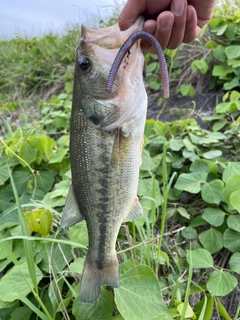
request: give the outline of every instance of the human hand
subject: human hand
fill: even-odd
[[[154,35],[161,45],[163,49],[167,48],[171,49],[175,49],[183,42],[188,43],[195,39],[199,34],[202,28],[211,18],[213,10],[217,0],[128,0],[126,4],[121,12],[118,20],[120,29],[125,30],[131,26],[136,20],[139,15],[143,14],[146,20],[144,24],[144,30]],[[142,42],[143,48],[147,48],[150,52],[154,52],[152,48],[146,42]]]

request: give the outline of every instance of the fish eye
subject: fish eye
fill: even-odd
[[[78,60],[78,62],[79,66],[82,71],[86,71],[90,68],[92,64],[91,65],[91,60],[89,58],[85,57],[80,57]]]

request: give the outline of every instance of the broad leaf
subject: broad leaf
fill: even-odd
[[[37,188],[43,190],[46,194],[50,189],[51,191],[54,181],[54,176],[53,172],[49,171],[41,171],[36,175],[37,187]]]
[[[79,295],[75,300],[74,299],[72,312],[76,319],[77,320],[91,320],[95,319],[102,320],[111,320],[112,318],[113,311],[114,307],[113,298],[112,294],[108,291],[106,289],[102,288],[101,293],[99,300],[92,304],[83,304],[80,302]]]
[[[234,276],[227,272],[222,270],[215,270],[209,278],[208,282],[207,283],[207,288],[211,295],[216,296],[224,296],[231,292],[236,286],[238,282],[236,278]]]
[[[234,231],[228,228],[224,233],[224,246],[232,252],[240,252],[240,232]]]
[[[165,306],[163,302],[161,292],[158,281],[155,276],[154,272],[147,266],[143,265],[139,265],[125,272],[121,277],[121,283],[120,288],[114,289],[115,295],[115,301],[118,309],[121,314],[125,320],[140,320],[153,319],[158,318],[167,314]]]
[[[236,174],[240,175],[240,163],[238,162],[229,162],[227,166],[224,170],[222,177],[223,181],[225,182],[231,177]]]
[[[17,188],[18,194],[22,194],[25,192],[34,188],[34,180],[32,174],[28,171],[14,171],[13,173],[13,177],[16,188]]]
[[[231,270],[239,274],[240,274],[240,254],[239,252],[235,252],[237,253],[234,253],[231,257],[229,261],[229,265]]]
[[[239,186],[239,190],[234,191],[230,196],[230,203],[240,214],[240,184]],[[239,228],[238,230],[240,230]]]
[[[18,307],[20,308],[16,308],[12,313],[11,316],[11,320],[17,320],[21,319],[25,320],[29,320],[33,311],[30,308],[26,307]]]
[[[201,194],[204,201],[208,203],[220,204],[218,203],[220,203],[222,199],[222,195],[224,186],[224,183],[220,180],[217,179],[203,185],[201,190]]]
[[[222,210],[215,208],[206,208],[204,211],[203,215],[202,213],[202,218],[207,221],[207,222],[213,226],[217,227],[223,224],[225,216],[225,212],[222,211]]]
[[[213,228],[211,228],[207,230],[202,232],[199,236],[199,239],[203,246],[212,254],[220,250],[223,246],[224,242],[222,233]]]
[[[3,185],[9,178],[9,173],[7,163],[5,161],[6,159],[4,158],[2,159],[0,159],[0,185]]]
[[[180,175],[174,187],[175,188],[180,190],[184,190],[189,192],[190,193],[196,194],[196,193],[200,192],[201,188],[201,184],[206,181],[207,175],[207,173],[205,172],[192,172],[194,173],[186,174],[184,173]]]
[[[198,236],[197,232],[195,228],[191,226],[187,226],[189,227],[186,227],[181,231],[182,235],[185,239],[196,239]]]
[[[204,153],[203,152],[203,157],[206,159],[216,159],[216,158],[221,156],[222,155],[222,151],[220,150],[212,150],[208,151]]]
[[[230,198],[232,194],[233,193],[240,190],[240,174],[236,174],[227,179],[224,191],[224,195],[229,208],[229,210],[233,209],[232,205],[231,204]],[[234,202],[235,204],[235,201]]]
[[[213,267],[213,259],[211,255],[207,250],[200,248],[199,249],[193,250],[187,250],[187,259],[188,263],[192,265],[193,268],[209,268]]]
[[[1,280],[0,295],[0,300],[8,302],[14,301],[18,295],[21,296],[26,296],[31,290],[28,285],[29,282],[32,287],[34,287],[33,286],[27,265],[27,261],[20,264],[20,267],[15,266],[11,268],[11,270],[3,276]],[[37,283],[41,280],[43,276],[41,271],[36,265],[35,267],[36,271]],[[27,279],[28,283],[26,281]]]
[[[227,224],[229,228],[238,232],[240,231],[240,215],[238,214],[234,215],[230,215],[227,220]]]

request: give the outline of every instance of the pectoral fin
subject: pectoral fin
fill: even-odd
[[[136,218],[142,215],[143,214],[143,210],[139,201],[138,197],[136,197],[136,201],[135,199],[133,206],[125,220],[125,222],[130,221],[131,221]]]
[[[85,218],[84,217],[80,212],[78,206],[73,190],[72,185],[71,185],[67,196],[66,203],[64,207],[63,212],[61,219],[60,226],[63,229],[69,227],[70,227],[83,220]]]

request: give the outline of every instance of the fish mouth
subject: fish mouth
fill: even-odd
[[[141,15],[132,26],[128,29],[124,31],[120,31],[118,24],[105,28],[101,28],[89,27],[85,25],[82,26],[82,38],[86,45],[92,49],[92,53],[95,62],[99,64],[104,68],[110,70],[112,64],[120,48],[123,44],[129,37],[133,33],[143,29],[144,18]],[[136,58],[132,59],[134,55],[138,53],[142,54],[140,47],[140,41],[138,41],[131,49],[128,54],[127,54],[123,63],[123,67],[129,69],[135,65]]]
[[[129,28],[128,29],[124,31],[120,31],[118,24],[109,27],[103,28],[99,28],[91,27],[86,25],[82,25],[82,29],[81,30],[83,39],[88,43],[91,43],[101,47],[105,47],[107,49],[116,49],[118,50],[131,34],[135,32],[143,29],[144,18],[143,16],[139,16],[135,23]]]

